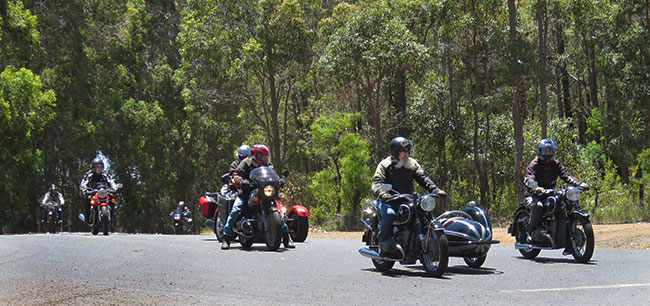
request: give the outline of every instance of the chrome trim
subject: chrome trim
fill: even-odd
[[[390,261],[401,261],[405,259],[405,255],[403,251],[402,252],[401,250],[402,258],[393,258],[382,256],[377,252],[369,249],[367,248],[361,248],[363,249],[359,249],[359,252],[362,256],[377,260]]]

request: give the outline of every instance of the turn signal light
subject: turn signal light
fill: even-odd
[[[259,197],[255,197],[257,196],[253,197],[253,201],[256,202],[260,201],[259,200]]]
[[[111,199],[111,203],[115,203],[115,199],[113,199],[115,198]]]
[[[95,204],[95,200],[91,200],[90,202],[93,206]]]

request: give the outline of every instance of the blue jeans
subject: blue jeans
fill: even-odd
[[[387,241],[390,237],[392,232],[391,230],[393,222],[396,216],[396,212],[390,204],[379,201],[378,203],[379,212],[381,217],[379,227],[380,227],[378,235],[379,242]]]
[[[224,235],[229,236],[233,235],[233,228],[238,220],[240,216],[241,212],[243,208],[247,203],[247,201],[238,196],[235,200],[231,211],[224,227]],[[286,233],[288,232],[288,227],[286,224],[284,215],[280,215],[283,223],[283,232]]]

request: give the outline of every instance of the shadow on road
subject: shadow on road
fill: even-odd
[[[449,280],[452,275],[500,275],[504,272],[491,268],[480,268],[476,269],[465,266],[454,266],[448,267],[447,271],[438,279]],[[435,278],[428,275],[422,266],[411,266],[409,271],[408,267],[404,267],[407,269],[400,269],[394,268],[389,271],[381,273],[383,276],[395,278],[410,277]],[[372,268],[361,269],[364,271],[378,273],[376,269]]]
[[[527,259],[523,257],[519,256],[514,257],[520,260],[527,261],[531,261],[542,264],[552,264],[565,263],[569,264],[586,265],[594,265],[594,266],[598,264],[598,260],[590,260],[589,262],[583,263],[576,262],[573,258],[557,258],[541,257],[537,257],[533,259]]]

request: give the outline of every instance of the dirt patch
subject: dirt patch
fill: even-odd
[[[596,247],[601,248],[641,249],[650,249],[650,223],[632,223],[630,224],[597,224],[593,226],[595,234]],[[336,232],[320,231],[310,231],[308,238],[332,238],[355,239],[361,239],[363,232]],[[499,240],[501,244],[514,244],[514,239],[511,235],[507,233],[507,228],[503,227],[493,228],[493,235],[494,239]]]

